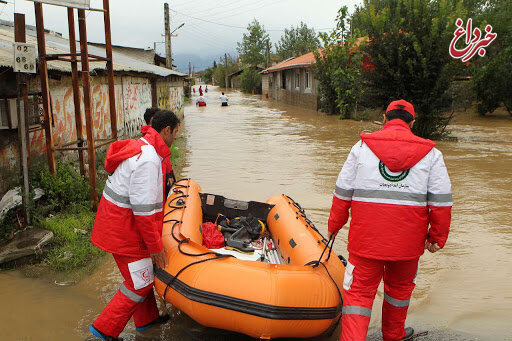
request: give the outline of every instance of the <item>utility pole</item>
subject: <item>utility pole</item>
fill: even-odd
[[[266,52],[267,56],[266,61],[266,67],[267,69],[270,65],[270,44],[268,39],[267,38],[266,45]]]
[[[169,4],[168,3],[164,3],[164,13],[165,19],[164,17],[165,27],[165,41],[166,63],[166,67],[172,69],[172,55],[171,42],[170,25],[170,21]]]
[[[189,60],[189,79],[191,76],[191,63]]]
[[[228,66],[227,59],[227,55],[225,52],[225,88],[228,88]]]
[[[18,132],[20,155],[21,160],[20,164],[21,168],[21,173],[23,177],[22,195],[26,224],[30,226],[31,222],[30,210],[28,209],[29,203],[30,184],[29,183],[29,160],[30,156],[29,131],[29,109],[28,92],[27,75],[22,73],[17,74],[18,94],[17,104]],[[14,16],[15,42],[22,43],[26,43],[25,20],[25,14],[15,13]],[[21,105],[23,102],[23,113],[21,110]]]

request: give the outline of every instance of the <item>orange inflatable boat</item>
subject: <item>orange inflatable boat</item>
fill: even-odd
[[[159,295],[202,325],[236,332],[262,339],[271,339],[284,337],[309,338],[323,334],[336,324],[341,317],[342,299],[341,293],[344,271],[344,259],[331,252],[332,244],[319,233],[298,204],[285,195],[271,197],[266,203],[231,200],[218,195],[201,193],[201,189],[192,179],[179,180],[172,189],[166,203],[162,238],[169,264],[165,269],[155,269],[155,286]],[[244,254],[233,252],[212,251],[202,245],[202,223],[215,220],[219,213],[231,218],[251,214],[264,222],[279,252],[279,256],[273,258],[274,264],[260,260],[246,260]]]

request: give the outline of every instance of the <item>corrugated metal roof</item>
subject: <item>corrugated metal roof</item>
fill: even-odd
[[[115,72],[129,72],[146,73],[164,77],[172,75],[181,77],[187,75],[183,73],[165,68],[136,59],[122,53],[118,50],[113,50],[113,64]],[[11,22],[0,20],[0,66],[13,67],[14,61],[13,53],[14,31],[13,23]],[[45,33],[46,43],[46,50],[48,54],[57,53],[69,53],[69,40],[61,36],[54,33]],[[48,69],[63,72],[71,72],[71,63],[60,61],[48,61]],[[26,26],[26,33],[27,43],[37,45],[37,38],[34,26]],[[105,49],[89,44],[88,46],[89,54],[106,57]],[[90,70],[106,70],[106,62],[90,62]]]

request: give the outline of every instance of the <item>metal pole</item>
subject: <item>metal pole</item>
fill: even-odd
[[[71,56],[72,80],[73,95],[75,115],[75,121],[77,140],[77,147],[83,147],[83,127],[81,111],[80,96],[78,76],[78,65],[76,56]],[[69,32],[70,54],[76,54],[76,40],[75,27],[74,12],[73,8],[67,8]],[[80,174],[85,177],[85,164],[84,151],[80,149],[78,152],[79,156]]]
[[[106,62],[108,86],[109,100],[110,115],[112,138],[117,139],[118,135],[117,126],[117,120],[115,98],[115,88],[113,66],[112,47],[111,32],[110,19],[109,0],[103,0],[104,16],[105,40],[107,63]]]
[[[20,151],[20,164],[23,177],[23,201],[25,217],[27,225],[31,225],[31,219],[30,212],[28,208],[29,204],[29,195],[30,191],[29,176],[29,156],[28,115],[29,106],[28,99],[28,88],[26,75],[21,73],[17,75],[19,96],[17,103],[18,127],[18,132]],[[25,26],[25,14],[14,13],[15,42],[26,43]],[[23,114],[20,109],[21,99],[23,102]]]
[[[228,88],[228,66],[227,59],[227,55],[225,52],[225,88]]]
[[[164,13],[165,19],[164,17],[165,31],[165,41],[166,63],[166,67],[172,69],[172,55],[171,44],[170,23],[169,5],[168,3],[164,3]]]
[[[86,123],[87,144],[88,150],[89,180],[89,185],[90,197],[94,208],[97,208],[98,200],[96,189],[96,169],[95,150],[92,119],[91,115],[92,111],[92,101],[90,87],[89,60],[88,57],[87,32],[86,27],[85,9],[78,9],[78,17],[80,41],[81,60],[82,70],[82,84],[84,100],[84,107]]]
[[[40,76],[43,107],[45,136],[46,148],[49,170],[53,175],[56,170],[54,153],[53,152],[53,141],[52,128],[50,114],[49,88],[48,85],[48,74],[46,58],[46,54],[45,37],[42,4],[37,2],[34,2],[38,49],[39,61],[39,68]]]
[[[266,43],[266,52],[267,56],[266,61],[266,67],[267,69],[270,65],[270,51],[269,40],[267,40]]]

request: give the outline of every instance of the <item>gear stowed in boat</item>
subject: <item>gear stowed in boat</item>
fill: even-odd
[[[184,312],[202,325],[241,333],[257,338],[267,339],[285,337],[309,338],[322,334],[337,323],[341,315],[342,299],[340,290],[343,282],[344,265],[341,259],[331,253],[330,244],[315,228],[299,205],[285,195],[271,197],[266,203],[231,200],[218,195],[200,193],[201,189],[194,181],[186,179],[176,183],[166,202],[162,237],[169,263],[166,269],[155,269],[155,286],[157,291],[165,300]],[[251,215],[265,222],[274,244],[279,251],[279,264],[245,260],[210,250],[203,246],[201,229],[203,222],[214,221],[219,213],[229,218]]]

